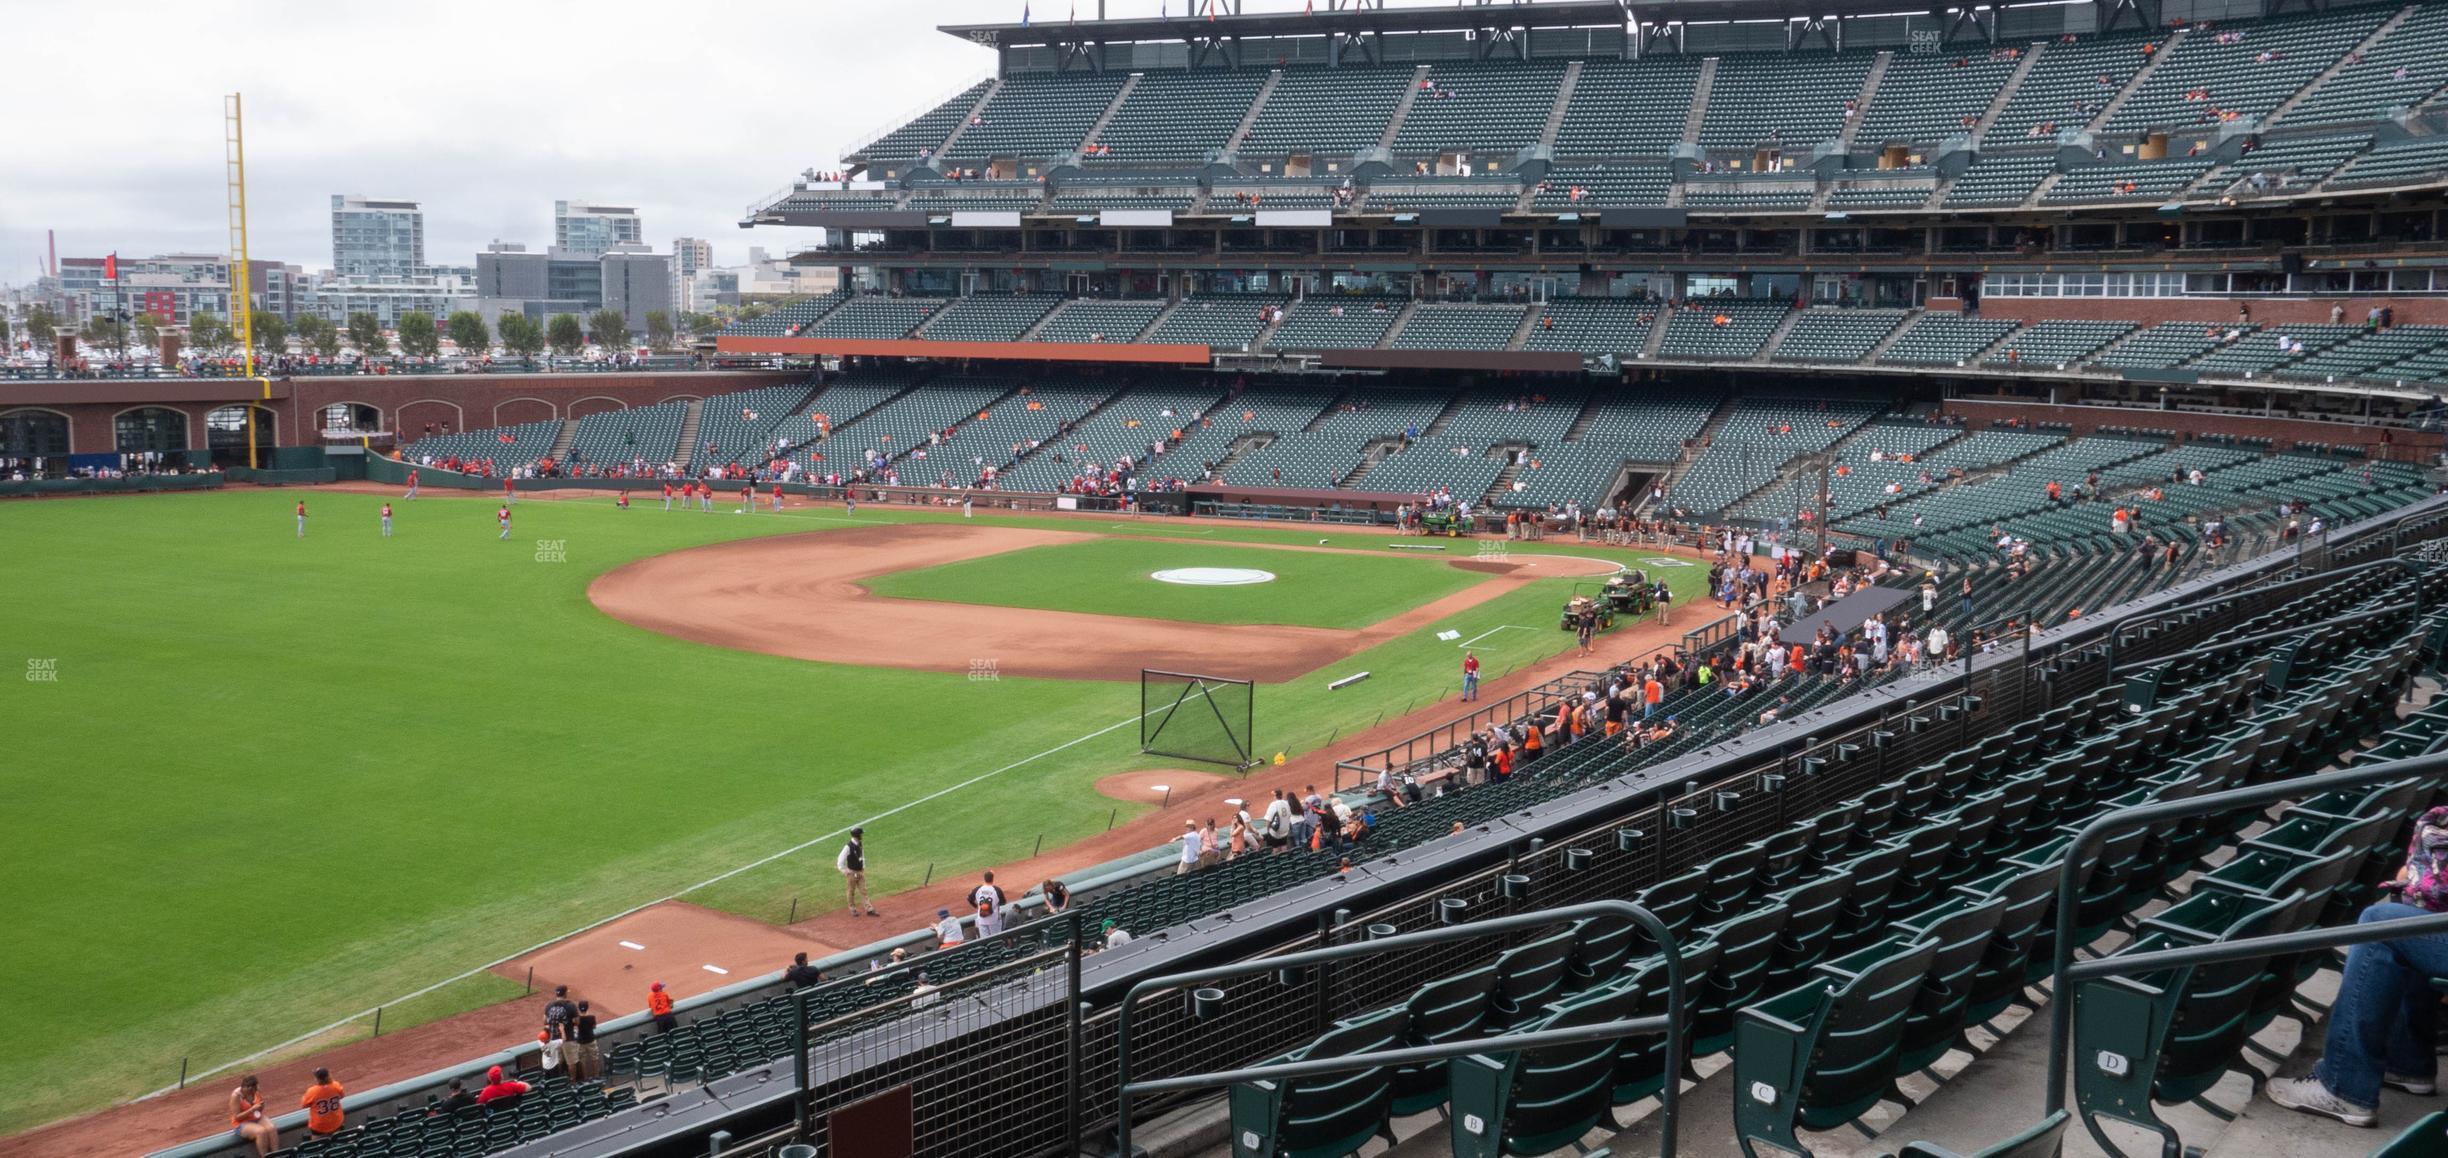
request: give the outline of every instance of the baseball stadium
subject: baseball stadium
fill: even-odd
[[[0,1154],[324,1158],[1283,1158],[1541,1155],[2448,1155],[2436,1032],[2448,958],[2448,2],[2117,0],[1915,7],[1874,0],[1196,3],[951,26],[979,78],[885,95],[913,110],[745,206],[738,223],[838,285],[620,364],[457,371],[371,348],[346,361],[0,377],[0,581],[9,586],[7,727]]]

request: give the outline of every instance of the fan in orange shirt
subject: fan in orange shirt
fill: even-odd
[[[339,1133],[344,1125],[343,1100],[346,1092],[343,1086],[332,1080],[328,1069],[319,1067],[314,1072],[315,1083],[304,1092],[299,1105],[307,1110],[307,1128],[310,1134],[317,1137],[327,1137]]]

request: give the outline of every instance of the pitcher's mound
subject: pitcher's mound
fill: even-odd
[[[1186,800],[1201,788],[1231,779],[1226,776],[1211,772],[1171,769],[1122,773],[1101,779],[1094,785],[1098,792],[1112,799],[1137,804],[1160,803],[1166,795],[1157,786],[1170,786],[1174,800]]]

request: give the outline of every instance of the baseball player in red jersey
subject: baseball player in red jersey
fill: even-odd
[[[511,513],[506,502],[497,509],[497,518],[500,528],[500,539],[506,541],[511,537]]]
[[[381,537],[391,537],[393,533],[393,509],[391,503],[387,502],[381,507],[380,526]]]
[[[304,537],[306,531],[307,507],[305,501],[301,500],[296,505],[296,535],[300,538]]]

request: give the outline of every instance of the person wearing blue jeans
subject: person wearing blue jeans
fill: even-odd
[[[2448,978],[2448,934],[2426,934],[2351,946],[2336,1001],[2329,1017],[2322,1059],[2306,1077],[2274,1080],[2265,1089],[2277,1105],[2363,1127],[2376,1126],[2379,1091],[2384,1085],[2420,1097],[2436,1093],[2436,1025],[2439,997],[2430,984],[2431,979]],[[2365,908],[2358,923],[2367,924],[2433,915],[2432,910],[2384,900]]]

